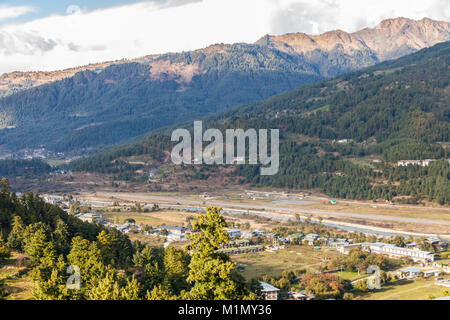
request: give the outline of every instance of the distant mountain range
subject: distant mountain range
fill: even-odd
[[[303,85],[377,64],[383,61],[400,57],[441,42],[450,40],[450,23],[423,19],[419,21],[402,18],[385,20],[373,29],[368,28],[354,33],[333,31],[317,36],[311,36],[299,33],[280,36],[265,36],[254,44],[218,44],[197,51],[148,56],[131,61],[124,60],[93,65],[63,71],[40,73],[13,73],[0,76],[0,143],[0,147],[5,151],[15,151],[25,148],[45,147],[51,150],[68,152],[94,150],[122,142],[161,127],[190,120],[223,111],[236,106],[255,102]]]
[[[356,61],[362,57],[372,57],[374,63],[395,59],[441,42],[448,41],[450,32],[450,23],[432,20],[427,18],[417,21],[405,18],[383,20],[376,28],[366,28],[354,33],[347,33],[340,30],[332,31],[316,36],[312,36],[302,33],[288,34],[280,36],[266,36],[256,43],[268,46],[290,54],[302,54],[313,60],[320,57],[324,58],[336,56],[345,59],[351,57]],[[326,71],[328,65],[325,61],[325,66],[321,75],[334,75]]]

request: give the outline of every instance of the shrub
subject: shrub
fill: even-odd
[[[9,249],[9,248],[5,247],[7,246],[3,246],[1,247],[0,248],[0,261],[3,261],[9,259],[11,257],[11,253]]]

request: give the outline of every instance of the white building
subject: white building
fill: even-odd
[[[407,267],[409,268],[405,268],[398,270],[398,274],[400,278],[405,278],[412,279],[420,276],[420,269],[416,267]]]
[[[257,229],[253,231],[252,234],[254,236],[263,236],[265,233],[263,230]]]
[[[423,160],[402,160],[398,161],[397,165],[400,166],[416,165],[426,167],[427,165],[428,167],[431,162],[436,161],[435,159],[427,159]],[[450,159],[448,159],[447,160],[450,164]]]
[[[424,270],[423,273],[424,277],[427,278],[432,277],[436,277],[440,275],[441,271],[436,269],[432,269],[434,270]]]
[[[351,250],[359,248],[368,251],[372,253],[380,254],[384,254],[394,258],[409,257],[414,261],[429,262],[434,261],[434,254],[426,251],[422,251],[416,248],[406,248],[398,247],[392,244],[388,244],[379,242],[373,243],[364,243],[347,244],[345,243],[341,245],[337,244],[336,247],[339,252],[343,254],[348,254]]]
[[[76,217],[85,222],[96,223],[101,223],[103,222],[103,218],[99,214],[91,213],[83,213],[85,214],[80,214],[76,215]]]
[[[239,229],[234,229],[226,231],[228,232],[230,238],[237,238],[235,237],[240,238],[241,236],[241,230]]]
[[[316,234],[310,233],[312,234],[308,234],[304,237],[303,241],[307,241],[309,245],[313,245],[315,240],[319,239],[320,236],[317,234]]]
[[[394,245],[378,242],[376,243],[362,243],[361,246],[366,250],[375,253],[385,254],[392,257],[409,257],[415,261],[423,261],[427,262],[434,261],[435,258],[433,253],[422,251],[416,248],[411,249],[407,248],[398,247]]]
[[[262,288],[261,291],[263,295],[265,300],[277,300],[278,298],[278,292],[281,291],[277,288],[267,283],[260,281],[259,282]]]
[[[436,284],[440,286],[442,286],[449,287],[450,289],[450,279],[443,279],[445,280],[440,280],[436,281]]]
[[[160,231],[165,230],[168,232],[168,236],[167,234],[168,239],[175,241],[183,241],[187,240],[187,235],[191,233],[191,229],[186,227],[180,226],[167,226],[166,225],[159,227]]]

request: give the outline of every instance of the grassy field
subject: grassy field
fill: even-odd
[[[311,271],[318,271],[321,265],[326,264],[327,259],[338,257],[338,253],[321,250],[315,251],[312,247],[306,246],[288,246],[290,247],[273,252],[263,252],[234,256],[232,258],[243,270],[242,275],[247,279],[258,277],[265,275],[274,276],[280,276],[283,271],[288,270],[298,270],[303,269]]]
[[[343,279],[353,281],[358,279],[367,277],[367,274],[362,274],[364,273],[359,274],[358,272],[353,272],[344,271],[340,272],[337,272],[336,275],[337,275]]]
[[[384,203],[362,204],[357,202],[343,201],[338,201],[335,206],[326,201],[319,201],[313,204],[309,204],[300,206],[292,205],[282,205],[285,207],[300,209],[308,209],[322,211],[352,213],[359,214],[357,213],[368,214],[378,216],[387,216],[409,218],[432,220],[450,221],[450,212],[449,208],[430,208],[419,206],[410,207],[398,205],[387,205]]]
[[[11,300],[27,300],[33,298],[32,292],[33,288],[33,283],[27,270],[25,267],[18,267],[16,264],[17,254],[14,253],[10,259],[0,265],[0,280],[5,280],[7,295],[6,299]]]
[[[102,213],[103,217],[107,220],[112,222],[121,223],[128,219],[134,219],[138,225],[143,225],[153,226],[170,225],[182,225],[186,224],[186,219],[190,216],[196,215],[193,213],[178,211],[171,211],[161,210],[163,211],[151,212],[147,213],[129,212],[110,212]]]
[[[33,284],[32,280],[29,275],[25,275],[17,279],[11,280],[7,280],[6,283],[8,295],[6,298],[8,300],[32,300],[33,298],[32,289],[33,291]]]
[[[399,280],[383,287],[380,291],[361,295],[359,298],[366,300],[426,300],[443,296],[446,289],[445,287],[436,285],[434,280]]]

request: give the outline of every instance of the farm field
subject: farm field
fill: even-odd
[[[243,269],[242,274],[246,279],[256,278],[264,275],[273,276],[280,276],[283,271],[288,270],[292,271],[302,269],[315,272],[319,269],[321,265],[326,263],[330,259],[340,255],[337,253],[328,251],[325,249],[315,251],[312,247],[306,246],[288,246],[287,248],[272,252],[264,251],[266,252],[252,253],[236,256],[232,256],[232,260],[237,263],[240,268]]]
[[[299,209],[310,209],[323,211],[344,212],[371,214],[381,216],[387,216],[407,218],[433,220],[450,221],[450,209],[446,207],[438,207],[434,208],[430,207],[397,205],[389,205],[377,203],[372,203],[372,204],[353,201],[338,201],[336,205],[333,205],[327,201],[321,201],[313,204],[308,204],[300,206],[289,206],[291,207],[295,207]]]
[[[358,297],[364,300],[425,300],[432,299],[444,296],[443,292],[448,288],[436,285],[434,280],[399,280],[397,281],[385,286],[380,290],[373,293],[369,293]]]

